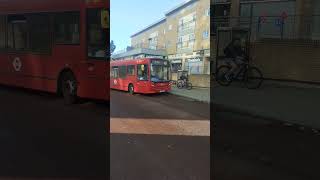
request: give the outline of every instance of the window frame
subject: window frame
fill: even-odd
[[[111,69],[111,78],[119,78],[119,66],[112,66]],[[117,77],[114,76],[115,72],[114,74],[115,70],[116,68],[117,70],[118,74],[117,72]]]
[[[150,70],[149,65],[150,64],[146,63],[144,64],[137,64],[136,73],[137,73],[136,76],[138,81],[149,81],[150,77],[149,79],[149,68]],[[142,66],[143,65],[147,67],[147,79],[143,80],[140,80],[139,77],[140,77],[138,72],[139,70],[139,66]]]
[[[54,38],[53,14],[51,13],[29,13],[31,14],[27,14],[27,19],[30,19],[30,15],[40,15],[44,14],[44,15],[48,16],[48,21],[49,19],[48,26],[48,32],[49,36],[48,49],[44,51],[36,51],[32,50],[31,44],[32,44],[31,32],[32,28],[31,23],[28,23],[28,47],[28,52],[30,52],[32,54],[38,54],[51,55],[52,53]]]
[[[136,65],[128,65],[127,68],[127,76],[135,76],[136,74],[135,70],[136,72]],[[133,74],[131,74],[130,75],[129,70],[132,66],[133,68],[133,72],[132,70]]]
[[[85,24],[86,29],[85,38],[85,46],[86,58],[89,60],[95,60],[106,61],[110,60],[110,51],[110,47],[108,47],[108,44],[106,44],[106,49],[105,53],[108,54],[106,57],[93,57],[88,55],[89,45],[89,24],[88,17],[89,11],[94,9],[99,10],[106,10],[109,14],[110,17],[110,10],[106,8],[86,8],[85,12],[85,20],[86,26]],[[107,35],[110,34],[110,29],[109,27],[106,31]],[[119,74],[120,76],[120,71]],[[109,42],[105,42],[107,43]],[[107,39],[108,41],[108,38]],[[109,39],[110,41],[110,38]]]
[[[0,47],[0,52],[7,52],[8,50],[8,15],[4,14],[5,15],[0,14],[0,17],[3,17],[4,23],[4,47]]]
[[[28,20],[27,14],[23,13],[19,14],[8,14],[6,20],[7,24],[6,29],[6,36],[7,34],[6,41],[6,49],[8,53],[32,53],[32,51],[30,49],[30,30]],[[24,17],[26,21],[26,26],[27,30],[26,35],[26,45],[27,47],[25,49],[21,50],[16,49],[16,47],[13,48],[9,47],[9,17],[11,16],[24,16]],[[13,34],[13,38],[14,36],[14,32],[12,32]],[[13,40],[14,42],[14,39]]]
[[[51,28],[52,30],[52,34],[53,40],[52,44],[60,46],[58,45],[62,45],[79,46],[81,45],[81,35],[82,31],[80,23],[81,21],[81,12],[79,11],[62,11],[60,12],[54,12],[52,16],[54,17],[52,17],[52,21],[53,27]],[[56,42],[56,37],[57,37],[56,33],[57,34],[55,30],[56,26],[57,19],[56,19],[58,15],[62,15],[63,14],[77,14],[79,19],[78,23],[79,33],[79,42],[77,43],[68,43]]]
[[[127,75],[127,65],[120,65],[122,66],[118,66],[119,74],[119,78],[122,79],[126,79]],[[126,74],[121,74],[124,73]]]

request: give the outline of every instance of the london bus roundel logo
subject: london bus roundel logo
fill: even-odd
[[[17,58],[14,58],[13,62],[13,66],[15,70],[16,71],[20,71],[22,66],[22,63],[19,57],[15,57]]]

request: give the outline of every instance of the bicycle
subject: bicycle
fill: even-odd
[[[257,67],[251,66],[250,66],[248,62],[244,62],[238,69],[238,73],[230,73],[232,66],[227,62],[228,65],[223,65],[218,68],[216,78],[218,83],[223,86],[229,86],[234,80],[238,80],[243,81],[248,89],[256,89],[260,87],[262,83],[263,79],[263,77],[262,73]]]
[[[170,83],[171,86],[176,86],[177,85],[177,81],[175,80],[171,80]]]
[[[177,81],[177,87],[180,89],[185,88],[189,90],[193,89],[192,88],[192,83],[188,82],[188,80],[181,80],[181,79]]]

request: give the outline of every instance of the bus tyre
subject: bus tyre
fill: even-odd
[[[64,74],[62,78],[61,85],[62,89],[62,93],[64,98],[65,103],[69,105],[76,103],[77,97],[77,84],[76,80],[74,76],[71,72],[68,72]]]
[[[128,88],[129,93],[132,95],[134,94],[134,87],[131,83]]]

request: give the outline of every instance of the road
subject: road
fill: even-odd
[[[263,120],[234,113],[220,111],[215,113],[214,118],[215,127],[214,130],[214,143],[213,147],[214,151],[213,160],[213,178],[219,180],[257,180],[255,179],[264,180],[315,180],[320,179],[319,167],[320,157],[320,134],[313,131],[293,126],[286,126],[280,123],[267,120]]]
[[[0,86],[0,179],[13,177],[22,178],[28,177],[32,179],[36,178],[43,179],[49,177],[70,178],[87,177],[87,179],[93,179],[98,177],[106,180],[107,158],[107,147],[106,120],[108,107],[102,104],[90,103],[83,103],[72,106],[68,106],[64,105],[63,100],[53,95],[34,91],[11,88]]]
[[[48,177],[69,178],[106,179],[108,162],[111,156],[111,179],[120,180],[139,180],[143,179],[158,180],[175,180],[186,179],[195,180],[199,179],[204,180],[209,179],[210,162],[209,121],[209,108],[207,104],[199,103],[167,94],[156,96],[130,95],[124,92],[112,91],[111,98],[111,120],[109,125],[108,106],[100,103],[84,102],[70,106],[66,106],[61,98],[51,94],[40,92],[0,86],[0,175],[0,179],[15,177],[19,178],[43,179]],[[107,128],[111,125],[111,134],[108,140]],[[109,142],[112,149],[106,148]]]
[[[152,95],[136,95],[132,96],[127,93],[118,91],[111,91],[111,114],[111,180],[140,180],[144,179],[153,180],[210,180],[210,142],[209,105],[181,98],[170,94]]]

